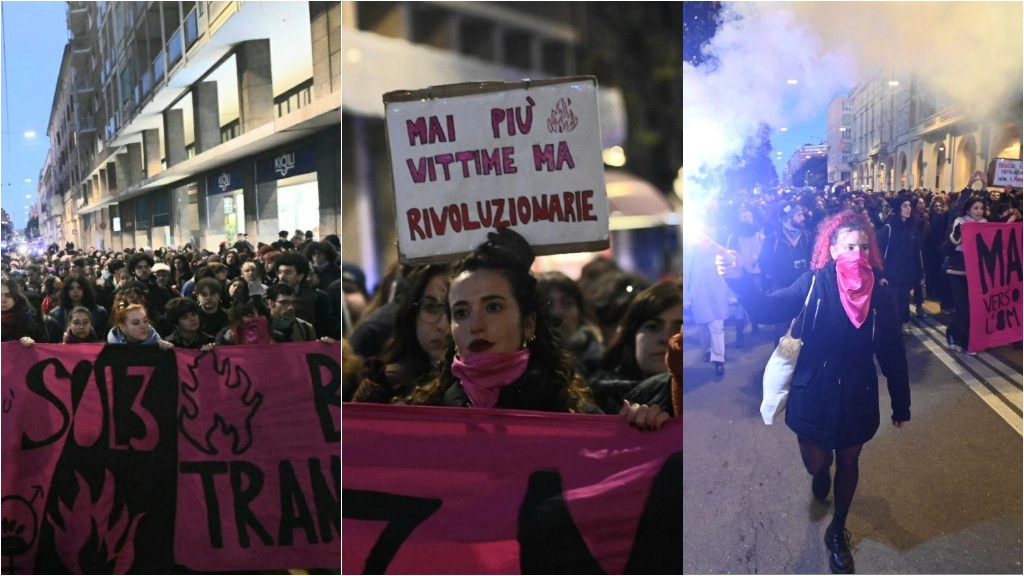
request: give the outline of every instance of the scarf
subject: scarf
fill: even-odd
[[[498,353],[482,352],[464,360],[457,355],[453,361],[452,374],[458,378],[474,406],[484,408],[493,408],[497,403],[501,388],[515,381],[525,373],[531,352],[528,347],[513,353]]]
[[[787,223],[783,223],[782,229],[784,234],[786,238],[791,244],[795,242],[800,236],[802,232],[800,229],[793,227],[789,226]]]
[[[843,252],[835,259],[840,298],[843,307],[852,323],[859,329],[864,323],[868,315],[874,283],[873,271],[866,258],[862,257],[859,252]]]
[[[239,345],[268,344],[272,343],[270,332],[270,325],[266,318],[258,316],[253,318],[249,318],[242,321],[241,325],[233,329],[233,335],[234,343]]]

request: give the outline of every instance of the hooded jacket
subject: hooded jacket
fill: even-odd
[[[121,329],[115,327],[108,332],[107,342],[111,344],[135,344],[135,343],[129,341]],[[150,344],[158,344],[163,340],[154,328],[150,325],[149,333],[144,341],[136,344],[149,345]]]

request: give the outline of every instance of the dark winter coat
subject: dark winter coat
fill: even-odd
[[[786,412],[786,424],[800,437],[824,449],[851,447],[868,441],[875,435],[880,422],[878,381],[873,358],[877,358],[887,382],[891,403],[893,421],[910,421],[910,394],[908,368],[899,319],[886,286],[880,285],[880,276],[876,273],[868,318],[858,330],[847,317],[840,300],[834,261],[815,273],[814,292],[809,300],[802,338],[803,344],[792,381]],[[811,282],[811,273],[807,273],[789,287],[768,295],[759,292],[749,277],[729,281],[741,304],[755,322],[767,324],[789,322],[800,313]]]
[[[895,213],[889,220],[877,233],[879,248],[883,255],[885,266],[883,276],[891,282],[899,284],[911,284],[919,282],[923,275],[923,262],[921,252],[921,236],[915,218],[910,218],[904,221]]]
[[[768,282],[771,290],[777,290],[791,285],[795,280],[808,271],[811,258],[811,240],[807,232],[803,232],[795,246],[788,241],[780,228],[769,234],[765,240],[758,260],[762,273]]]
[[[634,387],[625,397],[628,402],[649,405],[657,405],[664,411],[675,417],[680,415],[674,413],[672,394],[672,375],[669,371],[648,378]]]

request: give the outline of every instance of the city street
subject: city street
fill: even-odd
[[[884,377],[879,376],[882,425],[874,439],[866,444],[860,460],[860,480],[847,523],[858,574],[1021,573],[1021,529],[1021,373],[1019,345],[970,358],[946,350],[941,325],[930,317],[913,321],[913,335],[905,337],[911,378],[912,420],[901,430],[889,425],[890,406]],[[735,328],[726,325],[726,376],[716,379],[711,363],[702,363],[697,325],[689,321],[684,327],[684,573],[818,573],[829,573],[823,534],[832,516],[832,495],[824,505],[811,498],[811,479],[802,465],[795,435],[779,417],[773,426],[764,426],[759,413],[762,370],[773,349],[771,330],[767,326],[741,349],[734,348]]]

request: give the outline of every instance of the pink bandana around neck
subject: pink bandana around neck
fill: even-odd
[[[513,353],[498,353],[484,352],[476,354],[465,360],[456,355],[451,368],[453,375],[459,379],[474,407],[493,408],[497,403],[501,388],[515,381],[525,373],[531,352],[528,347]]]
[[[835,260],[840,297],[844,310],[851,321],[858,329],[865,323],[870,307],[870,303],[874,282],[873,270],[867,260],[857,252],[842,252]]]

